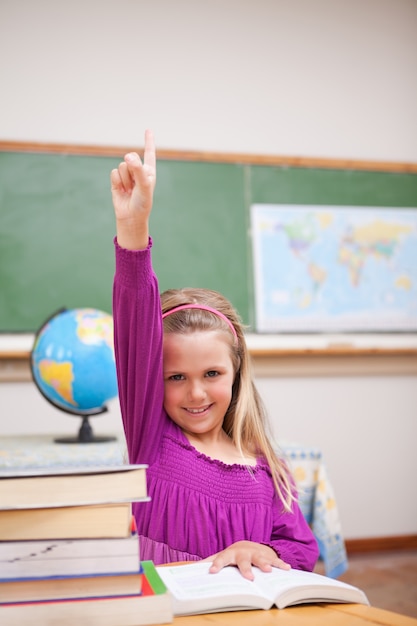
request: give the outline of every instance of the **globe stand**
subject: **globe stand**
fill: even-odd
[[[78,437],[64,437],[56,438],[53,440],[57,443],[72,444],[100,443],[112,441],[116,441],[116,437],[112,436],[95,436],[92,428],[89,422],[89,416],[82,416],[82,423],[78,433]],[[105,408],[102,412],[108,410]]]

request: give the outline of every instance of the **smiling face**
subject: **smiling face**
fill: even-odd
[[[224,417],[232,398],[232,389],[234,374],[228,339],[225,333],[217,331],[198,331],[187,334],[171,333],[165,334],[163,348],[164,386],[164,407],[170,417],[183,431],[186,435],[199,436],[211,435],[216,436],[221,433]]]

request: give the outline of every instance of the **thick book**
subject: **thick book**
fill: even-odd
[[[28,578],[40,578],[56,576],[74,576],[125,573],[136,574],[140,569],[140,552],[139,539],[135,529],[128,537],[104,539],[48,540],[0,542],[0,582],[6,580]]]
[[[14,471],[0,471],[0,509],[21,509],[70,506],[140,501],[147,498],[146,465],[122,465],[118,466],[62,468],[56,467],[44,469],[30,469]]]
[[[272,572],[266,573],[254,567],[254,581],[249,581],[242,576],[237,568],[229,566],[214,574],[209,573],[210,562],[198,562],[183,565],[158,567],[157,569],[163,581],[172,594],[174,615],[188,615],[217,612],[237,611],[255,609],[269,609],[275,606],[280,609],[305,603],[353,603],[370,604],[363,591],[349,584],[314,573],[297,570],[284,570],[273,568]]]
[[[0,577],[0,603],[5,602],[10,603],[62,599],[129,595],[141,593],[143,572],[141,571],[131,574],[120,573],[112,574],[73,576],[57,576],[41,578],[4,579]]]
[[[14,509],[0,510],[0,541],[55,539],[97,538],[126,537],[130,536],[131,514],[131,502],[113,504],[29,509]]]
[[[88,626],[134,626],[171,623],[173,621],[172,598],[151,561],[142,561],[143,575],[141,593],[119,596],[93,597],[74,599],[11,603],[0,603],[0,623],[9,626],[67,626],[71,624],[88,624]]]

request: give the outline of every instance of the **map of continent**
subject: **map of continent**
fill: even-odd
[[[254,205],[250,208],[253,243],[256,320],[256,331],[261,332],[280,332],[409,331],[417,329],[417,210],[409,208],[361,207],[294,205]]]
[[[101,314],[93,309],[85,309],[76,314],[75,318],[77,326],[76,331],[78,337],[81,342],[92,345],[98,345],[102,343],[106,344],[112,351],[113,347],[113,328],[112,324],[109,324],[109,316],[106,314]]]
[[[50,386],[64,400],[70,404],[76,406],[77,404],[73,397],[73,387],[72,387],[74,379],[72,362],[58,362],[54,360],[44,359],[39,362],[39,372],[44,383]]]

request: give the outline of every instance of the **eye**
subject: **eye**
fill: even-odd
[[[168,380],[175,381],[177,381],[184,380],[184,376],[181,374],[176,374],[168,377]]]
[[[207,378],[208,377],[215,377],[219,375],[219,372],[214,370],[211,370],[206,373]]]

